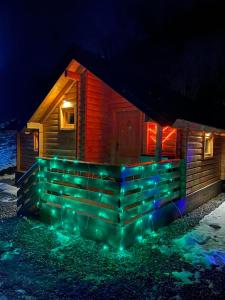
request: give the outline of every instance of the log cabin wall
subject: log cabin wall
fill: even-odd
[[[188,135],[187,146],[187,175],[186,180],[187,194],[192,193],[208,185],[220,180],[220,164],[221,144],[221,140],[219,136],[214,136],[214,153],[212,158],[204,159],[204,131],[189,131]]]
[[[87,70],[85,78],[85,92],[81,90],[81,94],[85,93],[85,122],[85,129],[82,130],[85,141],[85,154],[84,159],[85,161],[105,163],[115,163],[114,151],[115,149],[114,140],[114,135],[115,125],[114,112],[119,111],[129,111],[133,110],[141,112],[133,105],[120,95],[114,91],[101,80]],[[141,153],[141,149],[142,143],[140,143],[140,155]],[[82,137],[80,139],[82,142]]]
[[[102,163],[110,161],[109,152],[109,144],[110,124],[111,120],[109,116],[109,99],[107,96],[107,86],[101,80],[91,73],[92,72],[87,71],[85,81],[86,79],[85,88],[86,92],[85,95],[86,99],[85,108],[85,128],[83,131],[85,142],[85,160],[91,162],[97,162]]]
[[[75,159],[76,157],[76,129],[64,130],[60,130],[60,108],[61,102],[57,104],[57,105],[49,115],[43,122],[43,143],[44,147],[43,152],[44,157],[50,157],[57,156],[58,158]],[[77,96],[76,87],[75,83],[68,92],[64,94],[62,98],[70,100],[76,101],[76,94]]]
[[[19,147],[18,152],[19,157],[17,157],[17,167],[20,168],[16,171],[25,171],[29,169],[35,161],[35,157],[38,156],[38,152],[35,152],[34,149],[34,142],[33,131],[31,130],[24,130],[20,132],[18,138],[19,139],[18,144],[20,144],[16,147]]]
[[[221,158],[221,180],[225,180],[225,136],[221,136],[221,142],[222,140],[221,145],[222,143],[221,151],[221,155],[222,153]]]
[[[77,83],[77,136],[76,134],[77,142],[77,159],[83,161],[85,161],[85,128],[86,116],[85,118],[86,112],[86,100],[85,102],[86,96],[86,72],[82,72],[81,74],[81,78],[80,82]]]
[[[211,158],[204,159],[204,131],[188,130],[183,130],[183,147],[182,151],[186,158],[186,193],[188,201],[187,202],[187,212],[197,207],[207,201],[211,198],[217,195],[221,190],[221,147],[221,138],[215,134],[214,139],[214,144],[213,157]]]

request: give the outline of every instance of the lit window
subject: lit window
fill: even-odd
[[[150,155],[154,156],[155,155],[156,139],[157,124],[153,122],[147,122],[147,135],[146,152],[149,156]]]
[[[64,100],[61,106],[60,107],[60,128],[63,129],[74,129],[75,127],[75,106],[74,102],[70,101]]]
[[[177,149],[176,150],[177,136],[177,129],[167,126],[163,127],[162,128],[162,155],[167,158],[176,157],[176,153]],[[154,122],[147,122],[147,129],[146,150],[146,154],[148,154],[152,156],[155,155],[156,148],[157,130],[157,124]]]
[[[204,158],[208,158],[213,157],[213,134],[211,133],[205,133],[204,140]]]
[[[34,151],[34,152],[38,152],[39,150],[39,135],[38,131],[34,131],[33,136]]]
[[[173,128],[169,126],[165,126],[162,130],[162,155],[169,158],[174,157],[176,157],[177,151],[176,144],[177,146],[177,129]]]

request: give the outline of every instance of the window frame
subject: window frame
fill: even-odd
[[[178,129],[170,126],[163,126],[162,129],[162,134],[160,144],[161,142],[161,154],[163,158],[171,159],[180,158],[179,144],[180,142],[179,137],[179,133]],[[148,155],[154,157],[156,153],[157,141],[157,128],[158,124],[156,122],[152,121],[149,121],[145,122],[144,130],[143,147],[143,153],[144,155]],[[171,138],[174,139],[174,143],[173,147],[168,146],[168,142],[171,142]],[[168,148],[172,149],[169,153]],[[175,135],[175,137],[172,136]]]
[[[69,100],[63,100],[61,105],[60,106],[60,113],[59,111],[60,119],[59,121],[60,125],[60,130],[75,130],[76,126],[76,116],[75,111],[76,113],[75,101]],[[71,111],[72,110],[73,110],[74,116],[74,122],[73,124],[67,123],[64,121],[66,120],[65,115],[67,110]]]
[[[39,131],[34,131],[33,134],[33,149],[35,153],[38,153],[39,151]]]
[[[206,161],[206,159],[210,159],[214,157],[214,136],[212,132],[204,132],[204,136],[203,153],[203,157]],[[206,152],[206,140],[208,140],[210,144],[208,147],[210,147],[210,151],[208,152]]]

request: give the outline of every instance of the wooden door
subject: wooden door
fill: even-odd
[[[138,162],[141,151],[141,136],[142,132],[141,128],[142,122],[142,116],[141,112],[134,110],[130,111],[120,111],[116,112],[116,125],[115,158],[116,163],[133,163]]]

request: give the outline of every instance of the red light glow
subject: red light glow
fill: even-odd
[[[172,157],[176,156],[176,149],[177,133],[177,129],[168,126],[164,126],[162,130],[163,131],[162,136],[162,155],[165,156]],[[151,155],[155,155],[156,139],[157,124],[153,122],[147,122],[147,139],[146,150],[147,154]]]

